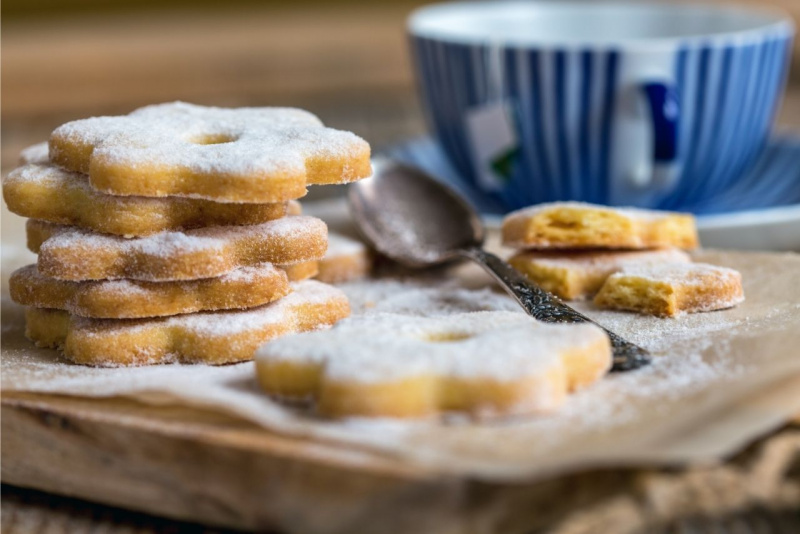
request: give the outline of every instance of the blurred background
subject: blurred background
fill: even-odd
[[[215,2],[208,0],[7,0],[2,3],[2,172],[8,172],[16,163],[21,148],[45,139],[53,128],[66,121],[92,115],[125,113],[142,105],[179,99],[196,103],[229,106],[252,105],[288,105],[308,108],[333,127],[351,130],[367,139],[376,151],[395,142],[421,134],[425,128],[417,99],[404,29],[406,16],[424,1],[414,0],[290,0],[274,1],[234,0]],[[778,124],[800,128],[800,55],[797,42],[791,86]],[[800,0],[742,0],[783,7],[800,21]],[[3,209],[3,239],[20,231],[19,220]]]
[[[196,103],[227,106],[290,105],[309,109],[333,127],[352,130],[369,141],[375,151],[424,132],[425,127],[417,99],[404,29],[406,16],[425,1],[417,0],[231,0],[215,2],[208,0],[4,0],[2,4],[2,173],[15,167],[20,149],[46,139],[53,128],[66,121],[93,115],[126,113],[142,105],[179,99]],[[108,521],[109,515],[88,504],[76,517],[75,505],[65,505],[62,499],[32,492],[4,496],[4,512],[8,503],[27,503],[30,519],[43,527],[68,521]],[[778,121],[779,127],[800,130],[800,43],[796,42],[790,85]],[[2,239],[4,256],[16,241],[22,247],[23,219],[9,213],[2,205]],[[800,0],[741,0],[737,3],[772,4],[786,9],[800,22]],[[46,510],[52,520],[48,524],[37,511]],[[133,521],[130,514],[122,515],[125,522]]]
[[[65,121],[90,115],[125,113],[144,104],[181,99],[196,103],[228,106],[251,105],[293,105],[308,108],[333,126],[353,130],[377,146],[422,132],[404,32],[404,20],[411,9],[425,2],[404,0],[376,2],[352,0],[190,2],[186,1],[12,0],[2,3],[2,93],[2,161],[5,171],[15,164],[19,148],[46,138],[50,130]]]

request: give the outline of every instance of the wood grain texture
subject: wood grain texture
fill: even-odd
[[[500,485],[437,477],[403,467],[392,458],[274,435],[247,423],[213,413],[165,406],[147,406],[120,399],[94,400],[45,395],[15,394],[2,397],[2,481],[93,501],[195,523],[250,530],[274,529],[283,532],[531,532],[547,527],[551,533],[590,532],[632,532],[645,527],[665,526],[675,521],[697,521],[716,528],[731,514],[746,514],[755,509],[768,518],[800,505],[797,474],[790,469],[800,458],[800,430],[787,429],[741,453],[729,463],[680,471],[657,469],[594,470],[533,484]]]

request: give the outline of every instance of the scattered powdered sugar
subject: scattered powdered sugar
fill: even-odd
[[[337,286],[347,294],[354,314],[391,313],[419,316],[430,316],[479,311],[521,311],[518,304],[505,294],[486,288],[476,290],[464,288],[457,281],[438,278],[415,277],[407,279],[398,279],[366,280],[347,283]]]
[[[96,117],[66,123],[53,132],[52,138],[84,146],[93,146],[92,159],[135,168],[147,165],[171,166],[202,174],[251,176],[255,179],[279,178],[284,173],[304,174],[307,158],[347,158],[368,150],[368,143],[351,133],[326,128],[317,117],[306,111],[290,108],[240,108],[232,109],[200,106],[179,102],[143,107],[126,116]]]
[[[575,429],[585,432],[599,431],[636,422],[641,413],[639,403],[646,403],[654,416],[667,414],[672,404],[702,392],[711,385],[733,380],[747,371],[743,368],[724,360],[708,362],[703,358],[703,354],[710,346],[711,342],[701,339],[688,343],[677,345],[678,350],[669,356],[657,358],[652,364],[633,373],[611,374],[587,388],[572,394],[569,401],[560,410],[557,417],[543,418],[533,423],[541,432],[542,445],[555,446]]]

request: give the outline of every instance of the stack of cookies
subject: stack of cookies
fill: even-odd
[[[701,263],[694,263],[686,252],[699,246],[694,217],[688,214],[629,208],[612,208],[575,202],[558,202],[533,206],[508,214],[502,225],[503,244],[519,250],[509,260],[510,264],[545,289],[566,300],[580,300],[594,297],[594,303],[601,307],[634,311],[659,316],[673,316],[683,313],[717,310],[734,306],[744,300],[740,273],[732,269]]]
[[[22,165],[3,180],[3,194],[10,210],[27,218],[27,246],[39,255],[37,263],[14,272],[9,283],[13,300],[28,307],[26,335],[39,346],[59,347],[67,358],[78,363],[103,366],[185,362],[221,364],[251,359],[256,348],[271,338],[333,324],[349,314],[348,300],[340,290],[311,279],[327,250],[327,226],[319,219],[301,215],[297,198],[304,196],[308,185],[352,182],[371,175],[369,144],[353,134],[324,127],[317,117],[302,110],[281,108],[224,109],[174,103],[144,107],[126,116],[98,117],[67,123],[54,130],[48,143],[31,147],[22,154]]]

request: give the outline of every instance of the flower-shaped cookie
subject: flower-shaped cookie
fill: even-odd
[[[329,326],[348,316],[350,312],[348,299],[340,289],[316,281],[308,280],[292,284],[292,292],[285,297],[266,305],[244,310],[211,311],[166,317],[139,319],[95,319],[76,316],[61,310],[29,307],[26,311],[26,336],[41,347],[60,348],[67,359],[80,364],[109,367],[146,365],[178,362],[189,363],[223,364],[251,360],[257,347],[276,337]]]
[[[327,246],[327,227],[323,221],[309,216],[289,216],[257,225],[208,227],[178,232],[162,232],[139,238],[127,239],[118,236],[99,234],[74,227],[57,225],[33,219],[27,221],[26,226],[28,248],[39,255],[37,265],[41,274],[58,279],[78,281],[131,279],[158,282],[201,279],[221,276],[238,268],[267,262],[282,265],[290,265],[319,260],[324,256]]]
[[[66,123],[52,133],[49,143],[50,160],[68,170],[88,174],[93,187],[110,194],[150,196],[186,196],[226,202],[262,203],[277,202],[303,197],[308,184],[347,183],[371,175],[370,148],[366,142],[352,133],[326,128],[316,116],[303,110],[287,108],[216,108],[176,102],[144,107],[124,116],[95,117]]]
[[[10,297],[17,303],[28,306],[64,310],[76,315],[85,317],[122,319],[167,316],[205,311],[233,309],[245,309],[260,306],[284,297],[291,291],[290,282],[304,280],[315,275],[318,271],[316,262],[307,262],[283,267],[265,263],[238,268],[223,276],[176,282],[151,282],[134,280],[64,281],[39,274],[36,265],[30,265],[13,272],[9,280]]]
[[[258,381],[268,393],[284,398],[315,399],[320,414],[335,417],[356,416],[423,417],[445,412],[464,412],[478,417],[549,412],[561,406],[568,392],[596,381],[610,369],[612,359],[609,341],[602,329],[590,324],[546,324],[537,322],[525,314],[512,312],[477,312],[435,317],[415,317],[392,314],[379,314],[345,320],[332,330],[306,333],[268,343],[256,353]]]

